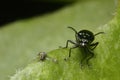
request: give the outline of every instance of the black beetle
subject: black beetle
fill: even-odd
[[[71,27],[67,27],[71,29],[75,32],[75,36],[76,40],[75,42],[71,40],[67,40],[66,45],[67,46],[63,48],[67,48],[68,47],[68,43],[70,43],[74,44],[74,47],[71,47],[69,50],[69,57],[71,57],[71,50],[75,48],[79,48],[77,47],[82,48],[85,52],[89,53],[87,55],[86,53],[85,55],[81,61],[81,66],[83,62],[86,58],[86,61],[88,65],[90,64],[88,64],[90,59],[93,57],[94,57],[94,55],[93,51],[97,46],[99,43],[99,42],[92,43],[94,40],[96,35],[104,33],[105,32],[99,32],[95,34],[94,35],[91,31],[87,30],[82,30],[78,32],[73,28]],[[89,54],[89,57],[88,56],[88,55]]]

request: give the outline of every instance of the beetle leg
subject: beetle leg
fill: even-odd
[[[66,45],[65,49],[66,48],[68,47],[68,43],[71,43],[76,45],[76,43],[70,40],[67,40]]]
[[[75,45],[75,46],[69,49],[69,58],[71,55],[71,50],[78,47],[77,45],[76,47],[76,43],[70,40],[67,40],[66,45],[65,49],[66,48],[68,48],[68,43],[71,43]]]
[[[97,46],[99,43],[100,42],[97,42],[92,44],[89,46],[93,46],[94,47],[90,50],[94,50]]]
[[[90,55],[87,59],[86,61],[88,66],[91,66],[89,64],[89,60],[94,57],[94,53],[90,50],[88,50]]]
[[[86,59],[87,55],[88,54],[85,54],[81,61],[81,68],[83,65],[83,61]]]
[[[79,46],[75,46],[69,49],[69,57],[71,57],[71,50],[78,47]]]

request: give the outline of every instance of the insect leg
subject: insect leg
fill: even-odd
[[[87,47],[83,47],[85,48],[81,48],[81,50],[83,54],[83,58],[82,58],[80,63],[82,68],[83,65],[83,61],[84,62],[88,55],[88,51]]]
[[[79,46],[75,46],[69,49],[69,57],[71,57],[71,50],[78,47]]]
[[[90,50],[89,51],[90,57],[88,57],[86,61],[88,66],[89,66],[89,60],[94,57],[94,53]]]
[[[67,40],[66,45],[65,49],[66,48],[68,47],[68,43],[76,44],[76,43],[70,40]]]
[[[87,55],[86,53],[81,61],[81,67],[83,65],[83,61],[86,59]]]
[[[93,46],[94,47],[90,50],[94,50],[97,46],[99,43],[100,42],[97,42],[92,44],[89,46]]]

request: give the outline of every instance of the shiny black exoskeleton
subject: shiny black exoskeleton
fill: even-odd
[[[90,31],[86,30],[82,30],[78,32],[73,28],[71,27],[67,27],[71,29],[75,32],[75,34],[76,42],[70,41],[72,40],[67,40],[66,47],[65,48],[69,47],[68,46],[68,43],[70,43],[74,44],[74,47],[70,48],[69,51],[69,58],[71,55],[71,50],[75,48],[79,47],[83,49],[84,49],[85,53],[86,52],[88,53],[86,54],[85,55],[81,61],[81,66],[83,62],[86,58],[86,62],[89,66],[88,62],[89,64],[89,61],[94,55],[93,51],[97,46],[99,42],[92,43],[94,40],[96,35],[103,33],[105,32],[100,32],[96,34],[94,34]],[[89,57],[88,55],[89,53]]]

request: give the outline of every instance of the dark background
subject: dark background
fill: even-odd
[[[20,0],[13,1],[9,0],[8,2],[7,0],[3,2],[1,0],[0,3],[0,27],[3,27],[4,25],[14,21],[17,20],[28,18],[35,16],[39,16],[45,14],[45,13],[49,13],[57,10],[69,4],[70,3],[66,3],[60,2],[62,3],[58,2],[60,3],[56,2],[57,3],[53,2],[49,2],[33,1],[18,1]]]

